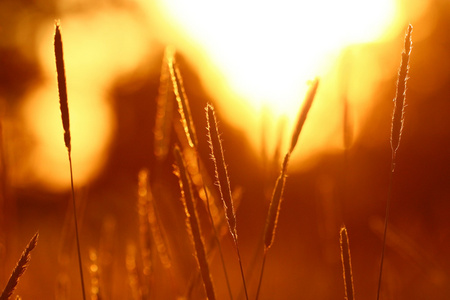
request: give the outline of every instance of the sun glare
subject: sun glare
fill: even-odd
[[[101,167],[114,129],[114,113],[108,102],[108,93],[115,79],[142,66],[153,55],[154,41],[158,39],[158,45],[171,44],[190,61],[198,73],[209,96],[217,102],[217,111],[233,126],[246,132],[250,142],[258,152],[264,139],[269,156],[279,141],[284,141],[284,152],[289,135],[310,80],[317,76],[321,78],[317,96],[301,138],[301,157],[306,159],[310,153],[325,149],[342,149],[342,139],[338,130],[342,124],[341,101],[344,88],[354,109],[360,113],[374,87],[373,82],[380,79],[382,71],[374,62],[354,63],[346,70],[347,62],[342,63],[343,52],[350,58],[357,53],[361,57],[361,48],[347,50],[353,45],[378,41],[391,30],[394,23],[400,28],[396,4],[393,0],[360,1],[356,0],[330,1],[241,1],[233,0],[221,3],[203,0],[184,1],[176,0],[145,1],[136,0],[128,7],[103,7],[84,14],[68,12],[61,21],[65,56],[74,153],[75,177],[80,185],[92,178]],[[27,94],[23,108],[23,118],[33,135],[35,146],[27,162],[35,171],[34,180],[57,189],[68,187],[69,177],[63,175],[67,167],[61,127],[52,44],[52,25],[45,23],[37,40],[41,42],[39,58],[45,78],[41,85]],[[342,88],[343,74],[349,84]],[[17,181],[24,182],[31,179],[24,176]]]
[[[326,77],[345,48],[355,44],[372,42],[380,39],[393,23],[396,8],[393,0],[361,1],[356,0],[336,1],[228,1],[224,4],[203,0],[188,1],[166,0],[162,2],[163,9],[180,34],[187,36],[186,42],[180,46],[187,50],[198,45],[201,50],[197,54],[194,65],[202,65],[199,71],[212,98],[220,101],[220,110],[227,112],[229,122],[240,128],[247,128],[249,138],[257,148],[260,144],[259,134],[255,135],[255,128],[260,128],[262,110],[271,111],[270,117],[263,120],[271,122],[274,128],[280,117],[286,116],[291,127],[307,88],[307,82],[317,76]],[[321,83],[318,97],[324,96],[322,90],[335,88],[325,85],[333,81],[324,79]],[[275,141],[268,132],[268,141]],[[248,117],[256,113],[259,117]]]

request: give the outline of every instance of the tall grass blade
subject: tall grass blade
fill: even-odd
[[[179,183],[182,194],[181,198],[184,206],[187,219],[187,225],[194,243],[197,261],[199,265],[207,298],[211,300],[215,299],[215,294],[210,271],[207,260],[203,238],[200,227],[191,185],[191,181],[188,174],[184,160],[180,150],[177,145],[174,149],[175,161],[178,168],[177,172],[179,177]]]
[[[411,35],[413,27],[409,25],[405,38],[404,50],[402,54],[401,64],[398,75],[397,88],[396,92],[396,96],[394,100],[394,106],[392,118],[391,137],[391,143],[392,153],[394,157],[398,149],[400,142],[404,124],[404,116],[406,104],[406,87],[408,78],[409,64],[410,57],[412,46]]]
[[[271,199],[268,213],[265,224],[263,242],[264,240],[264,250],[263,261],[261,269],[256,298],[258,299],[262,282],[267,252],[273,244],[275,236],[283,196],[287,173],[288,163],[289,165],[290,156],[296,145],[310,109],[316,94],[319,82],[319,78],[315,78],[310,87],[303,102],[303,106],[300,110],[296,124],[291,139],[291,143],[289,149],[284,158],[279,176],[276,181]]]
[[[158,218],[154,201],[153,195],[150,188],[148,178],[148,170],[141,170],[139,174],[139,192],[140,202],[145,200],[140,198],[144,196],[146,203],[145,205],[147,220],[151,234],[150,234],[154,241],[158,255],[162,264],[165,269],[170,269],[172,265],[172,260],[171,260],[166,242],[164,238],[164,233]]]
[[[312,104],[316,94],[319,82],[319,80],[317,77],[312,83],[307,93],[303,103],[303,106],[298,117],[294,132],[293,133],[290,146],[289,152],[292,153],[298,141],[299,135],[301,131],[306,120],[307,116]]]
[[[347,230],[344,225],[340,230],[340,240],[341,258],[343,270],[343,275],[345,291],[345,300],[354,300],[354,290],[352,270],[351,259],[349,240]]]
[[[17,263],[0,297],[0,300],[6,300],[10,298],[16,287],[20,278],[26,270],[31,257],[30,253],[34,249],[37,244],[39,233],[37,232],[31,239],[22,253],[21,257]]]
[[[271,200],[268,214],[266,220],[265,228],[264,233],[264,247],[266,252],[272,245],[275,237],[276,228],[278,221],[284,189],[286,178],[287,167],[289,162],[290,154],[289,153],[285,155],[282,167],[281,172],[276,182],[273,194]]]
[[[264,271],[267,253],[274,241],[279,214],[281,209],[281,205],[284,189],[286,178],[287,169],[289,161],[290,155],[289,151],[285,156],[283,162],[281,171],[279,177],[277,178],[273,193],[271,199],[268,213],[265,224],[263,241],[264,243],[264,249],[263,260],[261,268],[257,291],[256,296],[256,300],[259,298]]]
[[[195,128],[193,122],[189,104],[184,87],[183,82],[174,54],[167,56],[168,64],[174,91],[178,106],[179,111],[185,132],[190,146],[196,148],[198,143]]]
[[[208,104],[206,108],[207,116],[207,120],[208,136],[213,160],[215,167],[215,174],[220,193],[229,227],[230,232],[235,241],[237,240],[236,219],[233,203],[228,173],[224,157],[222,145],[219,135],[214,109],[212,105]]]
[[[56,64],[59,96],[61,116],[64,132],[64,139],[65,145],[69,152],[71,152],[71,143],[70,124],[68,104],[67,88],[66,83],[65,68],[64,64],[63,51],[63,47],[61,34],[59,22],[57,22],[55,31],[54,40],[54,45]]]
[[[163,61],[161,67],[160,82],[156,104],[156,112],[154,132],[154,154],[158,161],[162,161],[166,158],[169,151],[170,137],[172,122],[173,108],[174,104],[173,99],[174,98],[173,87],[171,80],[171,75],[169,69],[168,59],[173,56],[173,48],[167,47],[164,53]]]
[[[211,152],[215,167],[215,174],[224,208],[225,213],[229,227],[229,229],[234,241],[238,257],[242,280],[247,300],[248,299],[248,295],[239,247],[236,225],[236,217],[233,205],[232,195],[229,178],[220,137],[216,118],[214,108],[211,104],[208,104],[206,108],[207,123],[208,135]]]
[[[73,178],[73,174],[71,152],[71,141],[70,128],[68,104],[66,81],[65,72],[63,53],[63,46],[59,22],[57,22],[55,27],[54,44],[55,55],[57,74],[60,106],[62,121],[64,132],[64,139],[65,145],[68,151],[68,155],[70,168],[72,198],[74,217],[77,246],[79,268],[82,290],[83,299],[86,300],[82,264],[80,245],[78,229],[75,198]]]
[[[214,218],[211,211],[208,191],[205,182],[205,178],[200,169],[201,167],[200,156],[197,148],[198,144],[198,140],[193,122],[193,119],[190,110],[188,99],[185,92],[181,74],[176,63],[173,49],[169,48],[166,53],[170,73],[173,84],[174,91],[177,101],[181,120],[188,143],[195,153],[198,172],[202,177],[201,181],[202,181],[203,192],[205,197],[206,203],[205,203],[211,224],[212,224],[214,236],[218,247],[223,270],[225,275],[227,285],[230,297],[232,299],[231,289],[221,246],[215,225]]]
[[[379,300],[381,288],[382,275],[385,253],[388,224],[390,209],[390,203],[392,195],[392,189],[393,175],[395,168],[395,163],[396,155],[400,142],[403,129],[404,117],[404,111],[406,104],[406,85],[408,77],[410,55],[412,46],[411,36],[413,28],[411,24],[408,27],[405,38],[404,50],[402,54],[401,65],[399,70],[396,94],[396,98],[394,100],[394,107],[392,119],[391,136],[390,138],[392,154],[391,163],[391,167],[389,181],[388,195],[386,205],[385,220],[383,236],[383,243],[380,263],[377,294],[377,300]]]

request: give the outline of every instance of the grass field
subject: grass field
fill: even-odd
[[[445,13],[446,5],[434,7],[435,25],[425,30],[424,20],[414,25],[409,77],[406,92],[405,124],[401,134],[401,96],[396,98],[396,87],[405,84],[400,71],[399,84],[395,72],[377,86],[373,109],[350,142],[345,140],[353,128],[345,109],[331,112],[341,115],[344,125],[335,131],[342,136],[342,152],[321,152],[312,167],[292,172],[293,161],[288,159],[303,147],[301,130],[309,125],[308,121],[317,117],[314,108],[322,87],[320,79],[311,83],[303,104],[299,104],[299,119],[297,127],[286,129],[284,136],[290,146],[264,162],[249,143],[242,129],[231,127],[212,97],[206,94],[193,66],[183,55],[159,47],[152,67],[142,74],[132,74],[120,80],[108,91],[116,118],[114,134],[102,168],[96,176],[85,184],[77,184],[77,170],[83,168],[74,161],[75,198],[70,189],[50,190],[36,183],[20,184],[14,180],[27,174],[31,169],[14,169],[34,143],[23,134],[13,99],[20,99],[21,79],[31,85],[34,72],[33,65],[15,63],[5,49],[0,52],[6,71],[0,71],[1,102],[0,177],[0,283],[3,287],[26,245],[38,230],[39,236],[27,269],[20,279],[15,293],[25,299],[82,299],[72,199],[75,199],[84,283],[87,299],[204,299],[206,294],[211,299],[255,299],[343,299],[353,288],[344,288],[341,249],[347,267],[346,249],[350,247],[355,299],[376,298],[383,239],[386,203],[390,196],[390,212],[386,243],[380,299],[448,299],[450,228],[448,197],[450,124],[446,115],[449,108],[447,82],[449,78],[446,31],[450,26]],[[390,52],[398,67],[405,61],[405,43],[397,42]],[[59,120],[59,144],[74,152]],[[390,139],[395,151],[395,172],[391,173],[392,153]],[[65,172],[57,175],[71,179],[68,160]],[[63,110],[64,130],[69,131],[68,118]],[[58,109],[58,90],[54,90],[54,106]],[[69,115],[73,100],[68,89]],[[396,151],[397,139],[401,135],[401,145]],[[394,102],[398,113],[392,113]],[[13,70],[11,66],[24,66]]]

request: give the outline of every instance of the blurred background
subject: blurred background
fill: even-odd
[[[139,250],[138,172],[148,168],[158,218],[171,261],[170,267],[158,260],[157,242],[151,246],[154,263],[147,278],[150,299],[173,299],[184,296],[192,285],[191,299],[203,298],[201,283],[190,284],[197,269],[185,225],[177,179],[173,172],[172,146],[182,142],[177,134],[178,112],[173,111],[174,129],[169,129],[169,154],[155,153],[155,123],[164,51],[169,44],[175,48],[199,139],[199,152],[207,174],[215,175],[206,138],[205,104],[215,104],[232,187],[241,193],[236,223],[251,296],[255,294],[262,255],[261,237],[272,189],[309,81],[320,76],[318,92],[291,161],[275,243],[268,254],[260,299],[338,299],[344,297],[339,245],[339,228],[345,223],[349,233],[356,296],[362,299],[375,298],[391,159],[389,139],[396,79],[408,23],[414,26],[404,131],[397,157],[382,290],[383,299],[449,299],[450,295],[450,213],[449,98],[450,3],[446,0],[310,1],[229,1],[221,3],[200,0],[185,2],[176,0],[30,1],[0,1],[0,285],[4,286],[25,245],[37,230],[41,239],[16,292],[24,299],[79,299],[81,295],[74,240],[69,169],[60,116],[53,47],[54,20],[60,20],[64,49],[71,124],[74,177],[80,220],[81,245],[88,295],[94,300],[98,289],[103,299],[136,299],[129,271],[133,261],[144,269]],[[223,248],[235,300],[242,296],[240,276],[230,235],[223,236]],[[229,297],[218,257],[213,257],[210,265],[219,300]]]

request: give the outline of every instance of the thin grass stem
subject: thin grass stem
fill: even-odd
[[[214,108],[211,104],[208,104],[206,108],[207,124],[208,134],[211,152],[215,167],[215,173],[228,224],[230,232],[233,238],[238,258],[241,275],[246,297],[248,300],[248,294],[239,247],[236,225],[236,217],[232,197],[229,178],[224,156],[222,144],[220,137],[216,118]]]
[[[354,300],[354,290],[352,270],[351,259],[349,240],[346,227],[344,225],[340,230],[340,238],[341,258],[343,270],[343,275],[345,291],[345,300]]]
[[[191,234],[195,249],[197,261],[201,272],[205,290],[208,299],[212,300],[215,299],[215,294],[210,271],[206,256],[206,253],[198,218],[197,212],[191,186],[191,182],[180,150],[177,145],[174,149],[174,153],[176,164],[178,167],[178,172],[180,188],[182,192],[182,200],[185,210],[188,228]]]
[[[197,137],[190,110],[188,99],[185,91],[182,77],[173,53],[172,55],[168,55],[167,60],[172,81],[173,86],[173,90],[175,94],[184,130],[190,146],[196,148],[198,144]]]
[[[205,183],[204,177],[201,171],[200,158],[197,147],[198,145],[198,140],[189,104],[188,98],[185,91],[182,77],[175,58],[175,50],[172,48],[166,48],[165,59],[167,64],[172,82],[173,90],[177,100],[178,108],[181,118],[181,122],[183,126],[186,138],[187,138],[189,146],[194,149],[197,160],[197,167],[202,179],[203,189],[205,194],[207,210],[213,229],[214,238],[217,243],[222,264],[223,271],[225,275],[228,290],[231,300],[232,298],[231,288],[220,242],[210,208],[209,198]]]
[[[71,153],[69,150],[68,154],[70,169],[71,184],[72,200],[74,216],[75,233],[76,237],[76,241],[78,257],[78,262],[80,274],[81,284],[83,299],[86,300],[85,292],[85,288],[84,281],[82,264],[81,251],[79,236],[78,223],[77,218],[76,205],[74,188],[73,177],[73,171]]]
[[[226,278],[227,289],[231,300],[233,299],[230,282],[229,283],[229,278],[221,246],[218,233],[214,223],[210,207],[210,202],[209,197],[205,183],[203,179],[202,178],[203,189],[205,194],[207,210],[210,221],[211,225],[212,223],[214,239],[218,247],[220,257],[222,266],[224,272],[225,280]],[[197,154],[197,160],[198,170],[200,174],[202,174],[200,168],[200,161],[198,153]]]
[[[72,161],[71,154],[71,141],[68,102],[66,80],[63,53],[63,46],[59,22],[57,22],[55,28],[54,45],[57,74],[58,87],[62,122],[64,131],[64,139],[65,145],[68,151],[68,156],[70,168],[71,187],[74,218],[76,238],[77,245],[78,259],[82,291],[83,299],[86,300],[85,291],[80,246],[76,210],[75,194],[74,190]]]
[[[397,87],[392,118],[391,133],[390,141],[392,154],[391,159],[391,167],[389,179],[388,195],[387,197],[385,217],[383,236],[383,243],[380,263],[378,283],[377,294],[377,300],[379,300],[381,289],[382,274],[385,255],[387,231],[389,222],[390,204],[392,196],[392,186],[396,155],[400,142],[404,124],[404,116],[406,104],[406,88],[408,76],[410,55],[412,46],[411,35],[413,28],[411,24],[408,27],[405,37],[404,50],[402,54],[401,64],[398,75]]]
[[[264,251],[262,264],[260,274],[256,296],[256,298],[254,299],[258,300],[261,288],[263,276],[264,271],[265,267],[266,258],[267,254],[267,249],[264,250]]]
[[[391,165],[391,170],[389,176],[389,181],[388,194],[387,198],[385,216],[383,234],[382,250],[381,255],[379,273],[378,281],[377,294],[377,300],[379,300],[381,290],[382,274],[384,262],[386,245],[387,232],[388,228],[388,223],[390,211],[390,204],[392,196],[392,192],[394,167],[394,162],[392,162]]]

